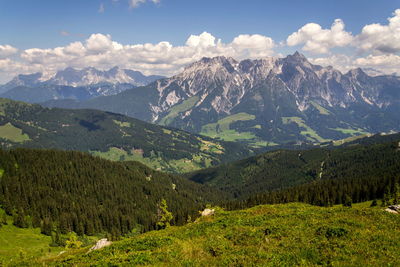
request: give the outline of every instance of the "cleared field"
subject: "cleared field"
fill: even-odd
[[[10,123],[7,123],[7,124],[0,126],[0,137],[14,142],[21,143],[26,142],[24,141],[29,141],[30,139],[28,135],[23,133],[22,130],[14,126]]]
[[[200,99],[199,96],[194,96],[190,98],[183,101],[183,102],[172,107],[167,115],[160,120],[159,123],[161,125],[168,125],[173,122],[173,120],[180,114],[178,113],[184,112],[188,110],[194,106],[199,100]]]

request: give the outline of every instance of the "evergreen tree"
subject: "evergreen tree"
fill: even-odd
[[[386,206],[390,205],[391,195],[390,191],[390,187],[388,186],[386,186],[383,197],[382,202],[382,206]]]
[[[396,183],[394,187],[393,198],[393,204],[396,205],[400,204],[400,188],[399,183]]]
[[[14,215],[14,220],[13,224],[18,227],[22,228],[26,228],[28,227],[28,223],[27,222],[23,211],[21,210],[20,209],[16,215]]]
[[[50,236],[52,235],[53,227],[52,221],[48,218],[46,218],[42,221],[41,228],[41,233],[46,235]]]
[[[160,204],[158,207],[158,220],[157,225],[159,229],[163,229],[168,227],[170,226],[170,222],[173,218],[173,216],[172,214],[168,209],[167,203],[165,199],[162,199]]]
[[[344,198],[343,206],[348,207],[352,207],[352,198],[348,195],[346,194]]]

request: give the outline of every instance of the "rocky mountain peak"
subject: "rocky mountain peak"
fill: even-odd
[[[355,68],[357,69],[353,69],[349,71],[346,75],[352,77],[352,78],[356,78],[360,76],[369,76],[360,68]]]

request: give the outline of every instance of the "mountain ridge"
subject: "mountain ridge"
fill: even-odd
[[[123,69],[116,66],[108,70],[101,70],[91,67],[84,68],[79,70],[69,67],[63,70],[58,71],[54,74],[49,76],[39,72],[27,75],[23,74],[18,75],[9,82],[4,85],[0,86],[0,96],[16,100],[34,103],[38,103],[51,100],[64,99],[75,99],[79,101],[84,101],[97,96],[105,96],[117,94],[136,86],[143,86],[163,77],[156,75],[145,76],[141,72],[127,69]]]
[[[238,141],[248,143],[255,147],[296,141],[307,142],[321,142],[340,139],[366,133],[399,131],[400,120],[394,114],[400,111],[400,79],[394,75],[371,77],[359,68],[343,73],[331,67],[324,67],[311,64],[304,55],[297,52],[284,58],[271,57],[262,59],[236,61],[232,58],[222,56],[213,58],[204,58],[187,66],[182,72],[169,78],[160,79],[144,87],[133,88],[116,95],[100,97],[73,104],[71,108],[89,108],[100,109],[123,114],[150,122],[166,125],[224,140]],[[57,106],[57,100],[43,105]]]

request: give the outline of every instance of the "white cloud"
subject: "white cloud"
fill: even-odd
[[[136,8],[140,6],[142,4],[148,2],[154,2],[152,3],[157,4],[161,1],[159,0],[129,0],[129,6],[132,8]]]
[[[239,59],[252,58],[258,58],[273,55],[273,51],[275,44],[271,38],[260,35],[240,35],[235,38],[229,43],[224,43],[209,33],[204,32],[199,35],[190,35],[184,46],[174,46],[168,42],[123,45],[117,42],[113,41],[111,35],[97,34],[92,34],[85,42],[74,42],[62,47],[45,49],[33,48],[22,51],[19,56],[19,61],[10,61],[9,64],[19,66],[14,68],[0,69],[1,72],[10,79],[15,75],[19,73],[26,73],[26,71],[43,71],[50,73],[68,67],[82,68],[91,66],[102,69],[110,68],[117,65],[124,68],[128,68],[138,70],[148,74],[152,74],[173,75],[182,70],[184,66],[202,58],[202,57],[229,56]],[[25,68],[21,68],[22,65],[28,66]]]
[[[309,58],[310,62],[316,65],[328,66],[332,66],[337,69],[344,73],[350,70],[351,69],[355,68],[354,61],[355,60],[351,57],[346,55],[341,54],[337,54],[326,57]]]
[[[17,53],[18,51],[18,49],[13,47],[9,45],[0,45],[0,59],[3,58],[5,58],[13,55]]]
[[[89,52],[94,53],[103,53],[112,50],[114,45],[110,35],[96,34],[92,34],[86,41],[86,47]]]
[[[396,9],[392,17],[388,18],[388,25],[375,24],[371,24],[364,26],[361,32],[357,37],[357,45],[361,50],[366,51],[384,53],[395,53],[400,52],[400,9]]]
[[[203,48],[215,46],[215,42],[216,38],[210,34],[206,32],[201,33],[203,34],[197,35],[191,35],[186,42],[186,45],[190,47],[199,47]]]
[[[385,74],[391,74],[396,73],[400,75],[400,55],[391,54],[373,55],[368,55],[364,57],[359,57],[349,56],[341,54],[338,54],[327,57],[313,58],[309,60],[314,64],[325,66],[332,66],[338,69],[344,73],[352,69],[358,68],[367,69],[374,69]]]
[[[398,73],[396,74],[400,75],[400,57],[399,55],[391,54],[387,54],[383,55],[369,55],[365,57],[362,57],[355,59],[354,64],[359,67],[366,68],[371,68],[376,69],[384,73],[389,74]]]
[[[345,31],[345,26],[344,22],[340,19],[336,19],[332,25],[330,29],[323,29],[319,24],[313,23],[309,23],[305,25],[296,32],[293,33],[288,37],[286,42],[288,46],[304,45],[302,49],[309,52],[320,54],[328,53],[331,48],[338,47],[342,47],[348,45],[352,42],[353,38],[352,34]]]
[[[232,43],[232,47],[240,54],[242,58],[250,58],[265,57],[273,54],[273,49],[275,45],[274,41],[270,38],[262,35],[255,34],[253,35],[240,35],[235,38]]]

